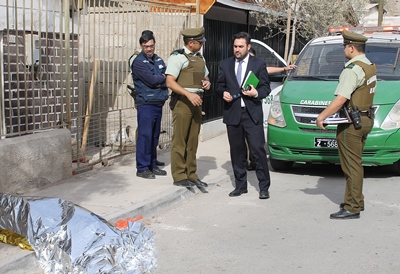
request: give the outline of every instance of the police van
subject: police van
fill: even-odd
[[[373,106],[375,113],[374,126],[367,139],[363,154],[363,165],[368,166],[394,165],[396,172],[400,176],[400,55],[400,27],[357,27],[335,28],[330,29],[330,36],[322,37],[313,39],[303,48],[295,62],[297,69],[291,72],[285,80],[281,90],[274,96],[268,116],[268,131],[267,138],[271,165],[274,170],[281,171],[290,169],[294,163],[340,163],[338,153],[336,139],[336,125],[328,125],[326,130],[320,130],[315,123],[317,117],[334,98],[334,92],[337,86],[340,73],[348,60],[344,57],[342,31],[344,29],[362,34],[368,37],[366,45],[366,57],[377,66],[377,83]]]

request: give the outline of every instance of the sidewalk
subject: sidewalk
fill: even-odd
[[[201,192],[198,188],[190,189],[174,186],[170,170],[170,152],[159,155],[159,160],[166,163],[166,167],[160,167],[168,172],[167,176],[158,176],[153,180],[136,177],[135,155],[133,154],[111,161],[107,167],[97,166],[92,170],[75,176],[69,179],[45,188],[24,193],[22,196],[55,197],[70,201],[93,212],[102,217],[114,225],[116,221],[120,219],[133,218],[141,214],[144,218],[149,217],[157,212],[186,198]],[[219,183],[231,183],[230,179],[233,174],[230,161],[229,146],[227,136],[224,134],[212,139],[199,143],[197,157],[198,175],[201,180],[209,184],[209,189]],[[16,247],[0,243],[0,265],[1,273],[43,273],[36,261],[34,252],[26,251]],[[38,269],[38,272],[31,272]]]

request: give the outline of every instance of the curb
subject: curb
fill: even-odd
[[[118,220],[121,219],[131,218],[140,215],[147,217],[159,212],[166,208],[177,204],[181,201],[198,194],[202,192],[207,194],[207,189],[211,188],[218,184],[232,179],[233,174],[229,174],[230,172],[228,174],[212,180],[208,182],[209,188],[202,190],[196,187],[192,188],[176,187],[176,190],[167,194],[161,194],[150,199],[145,200],[131,207],[118,211],[114,213],[103,216],[106,220],[113,224]]]

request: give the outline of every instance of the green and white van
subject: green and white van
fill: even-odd
[[[340,164],[339,159],[336,140],[336,126],[332,125],[328,126],[326,131],[319,129],[315,124],[316,118],[334,98],[334,92],[338,83],[339,76],[348,60],[344,58],[343,41],[340,31],[334,31],[335,36],[320,37],[312,40],[303,48],[296,61],[297,69],[291,72],[285,81],[280,92],[274,96],[268,118],[268,134],[267,138],[271,165],[274,170],[281,171],[290,169],[294,163],[329,163]],[[366,55],[377,67],[377,75],[378,79],[374,101],[375,117],[374,126],[367,139],[363,154],[363,165],[368,166],[393,165],[400,176],[400,41],[399,26],[395,31],[366,34],[361,27],[357,29],[347,28],[362,33],[369,38],[366,44]]]

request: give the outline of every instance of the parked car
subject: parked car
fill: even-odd
[[[334,92],[338,83],[339,76],[348,60],[344,57],[343,48],[343,40],[340,30],[332,30],[333,36],[322,37],[311,40],[303,49],[296,60],[297,69],[291,72],[286,79],[280,92],[274,96],[268,118],[268,146],[270,154],[270,162],[273,169],[277,171],[282,171],[290,169],[294,162],[303,163],[330,163],[339,164],[339,159],[335,135],[336,131],[336,125],[328,125],[326,131],[319,129],[315,124],[316,118],[334,98]],[[366,55],[377,67],[377,84],[373,107],[375,111],[374,126],[367,139],[363,154],[363,165],[370,166],[393,165],[400,176],[400,57],[400,40],[399,27],[396,31],[382,32],[385,28],[381,27],[367,33],[364,28],[346,29],[363,33],[368,39],[366,46]]]

